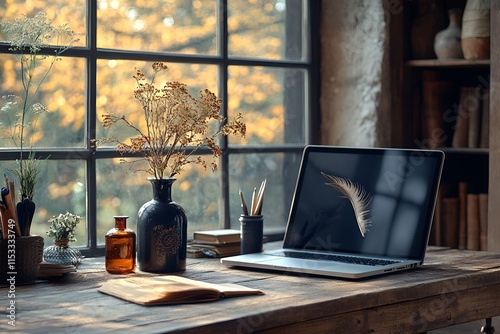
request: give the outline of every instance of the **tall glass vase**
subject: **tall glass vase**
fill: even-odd
[[[176,180],[175,178],[163,179],[148,178],[152,185],[153,189],[153,199],[142,206],[138,212],[137,231],[137,261],[138,267],[141,271],[161,273],[169,273],[183,271],[186,269],[187,225],[187,220],[184,209],[178,204],[171,200],[172,185]]]

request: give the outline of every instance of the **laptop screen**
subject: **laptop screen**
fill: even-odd
[[[423,259],[428,241],[434,207],[444,156],[441,151],[419,150],[344,148],[321,146],[308,146],[305,150],[290,214],[283,248],[335,251],[367,255],[397,257],[413,259]]]

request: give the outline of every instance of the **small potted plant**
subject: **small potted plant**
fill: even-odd
[[[43,159],[37,158],[32,138],[38,130],[36,126],[40,114],[49,110],[38,100],[41,87],[57,61],[61,60],[61,55],[79,41],[78,34],[69,28],[66,23],[55,27],[52,20],[48,18],[46,13],[41,12],[31,17],[24,16],[11,21],[0,22],[0,29],[10,46],[9,50],[18,59],[19,83],[20,92],[18,96],[14,90],[2,97],[4,104],[1,110],[10,114],[9,119],[16,120],[11,123],[2,124],[2,135],[21,151],[14,167],[8,170],[18,178],[18,199],[13,193],[14,203],[19,202],[15,209],[24,235],[29,236],[31,222],[35,209],[33,198],[36,191],[41,171],[41,163]],[[53,53],[45,54],[42,49],[49,47],[55,49]]]
[[[16,283],[27,283],[35,280],[39,271],[39,265],[43,257],[44,241],[41,236],[31,235],[30,229],[35,209],[33,198],[36,191],[43,160],[36,156],[34,145],[31,139],[38,130],[36,126],[38,115],[48,109],[38,101],[40,88],[61,54],[74,45],[78,40],[77,34],[65,24],[55,27],[45,13],[41,12],[32,17],[23,16],[12,21],[0,21],[0,28],[3,40],[10,45],[9,49],[18,60],[16,68],[18,80],[17,84],[8,89],[2,97],[3,103],[0,110],[7,115],[0,126],[2,139],[10,140],[13,146],[19,149],[19,157],[9,172],[15,175],[18,182],[16,187],[17,192],[9,184],[9,193],[8,198],[12,198],[12,203],[4,208],[10,213],[4,219],[14,216],[15,235],[3,228],[3,239],[0,239],[0,281],[5,282],[11,272],[17,272]],[[15,244],[15,265],[10,257],[12,248]],[[47,53],[44,49],[53,48],[54,53]]]
[[[76,228],[82,219],[80,216],[67,212],[64,214],[60,214],[49,219],[49,230],[45,233],[49,236],[54,238],[54,244],[48,247],[44,251],[44,260],[49,263],[66,264],[71,264],[76,265],[80,263],[82,256],[79,250],[69,246],[69,241],[76,241]]]

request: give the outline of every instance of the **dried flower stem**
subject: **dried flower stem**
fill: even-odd
[[[115,143],[120,154],[142,152],[150,165],[146,172],[158,179],[162,179],[165,175],[172,177],[180,173],[185,165],[194,163],[207,168],[207,162],[200,156],[194,157],[194,152],[203,147],[208,147],[212,152],[214,160],[223,154],[215,139],[220,136],[231,134],[245,136],[246,127],[242,120],[241,114],[237,115],[233,121],[226,123],[226,119],[220,114],[221,99],[207,89],[200,91],[198,100],[189,93],[186,84],[174,81],[168,81],[161,89],[155,88],[155,81],[158,73],[167,70],[167,66],[159,62],[152,63],[153,73],[152,79],[147,83],[144,73],[137,69],[134,76],[137,86],[134,92],[134,97],[141,103],[146,125],[145,131],[133,124],[124,115],[108,114],[103,114],[103,125],[105,129],[111,128],[115,123],[122,122],[127,126],[133,129],[139,135],[130,139],[130,143],[125,143],[115,138],[103,138],[95,141],[97,146],[107,143]],[[214,172],[217,168],[216,161],[211,161],[211,168]],[[121,160],[132,164],[136,161]]]
[[[10,48],[19,58],[21,68],[22,94],[22,108],[21,113],[16,115],[20,121],[15,124],[13,132],[9,137],[20,150],[20,157],[18,161],[18,169],[13,171],[20,180],[20,188],[21,196],[32,200],[40,171],[40,166],[34,153],[32,143],[25,143],[26,131],[28,126],[34,126],[36,122],[36,115],[42,111],[46,111],[45,107],[39,103],[34,102],[43,83],[57,60],[60,60],[60,55],[78,41],[75,32],[68,28],[66,23],[55,28],[51,25],[52,21],[48,20],[46,13],[39,13],[30,18],[16,19],[12,22],[4,22],[0,24],[3,33],[9,38]],[[36,70],[40,61],[50,57],[49,67],[37,75]],[[49,56],[40,54],[41,50],[50,46],[55,48],[54,54]],[[23,152],[26,145],[30,146],[28,161],[24,161]],[[8,101],[4,109],[9,109],[16,104]],[[17,144],[16,137],[20,138]]]

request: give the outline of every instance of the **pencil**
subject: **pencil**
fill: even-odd
[[[251,210],[250,215],[255,215],[256,205],[256,188],[254,188],[252,196]]]
[[[248,216],[248,209],[245,202],[243,194],[240,188],[239,193],[241,201],[241,205],[243,212],[244,215],[247,216]]]
[[[7,187],[2,187],[1,192],[2,197],[4,201],[5,211],[2,212],[2,218],[6,217],[8,222],[8,224],[12,224],[15,231],[18,236],[22,236],[20,228],[17,220],[16,209],[13,202],[12,201],[9,190]]]
[[[2,229],[3,239],[8,239],[9,233],[9,221],[10,215],[5,205],[4,204],[0,204],[0,213],[1,217]]]
[[[259,190],[257,198],[257,203],[255,215],[261,215],[262,206],[263,202],[264,193],[267,179],[264,179]]]

